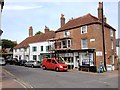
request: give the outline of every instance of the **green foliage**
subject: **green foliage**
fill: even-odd
[[[4,39],[2,39],[2,48],[12,48],[18,44],[10,40]]]
[[[39,31],[38,32],[37,31],[35,35],[40,34],[44,33],[43,32]]]

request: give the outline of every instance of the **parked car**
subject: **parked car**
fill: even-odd
[[[2,58],[0,58],[0,66],[2,66],[6,65],[6,61]]]
[[[22,66],[24,66],[27,61],[28,60],[20,60],[15,64]]]
[[[33,68],[34,67],[40,67],[40,61],[38,61],[34,60],[34,62],[32,59],[31,61],[27,61],[24,65],[24,66],[28,66]]]
[[[16,58],[10,58],[6,60],[6,64],[16,64],[18,61],[18,59]]]
[[[44,59],[42,63],[42,67],[45,71],[45,69],[49,69],[59,71],[67,71],[68,69],[67,63],[66,65],[63,59],[62,61],[62,58],[54,59],[56,58],[44,58]]]

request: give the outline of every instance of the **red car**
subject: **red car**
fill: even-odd
[[[42,63],[42,67],[45,71],[45,69],[49,69],[59,71],[67,71],[68,69],[67,63],[66,65],[65,62],[61,59],[63,58],[54,59],[56,58],[44,58],[43,62]]]

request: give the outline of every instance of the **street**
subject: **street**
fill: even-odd
[[[10,73],[7,73],[12,75],[10,76],[13,76],[22,83],[27,84],[25,85],[29,87],[30,88],[118,88],[118,75],[116,74],[110,74],[110,75],[108,74],[106,75],[102,73],[93,73],[89,72],[85,73],[84,71],[76,71],[72,70],[67,72],[59,72],[48,70],[42,70],[42,68],[34,68],[21,66],[11,65],[5,65],[7,66],[3,66],[3,72],[4,70]],[[3,88],[6,86],[4,85],[2,86],[4,86]]]

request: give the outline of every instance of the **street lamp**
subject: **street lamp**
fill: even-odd
[[[2,35],[3,31],[1,29],[0,32],[0,37]]]

